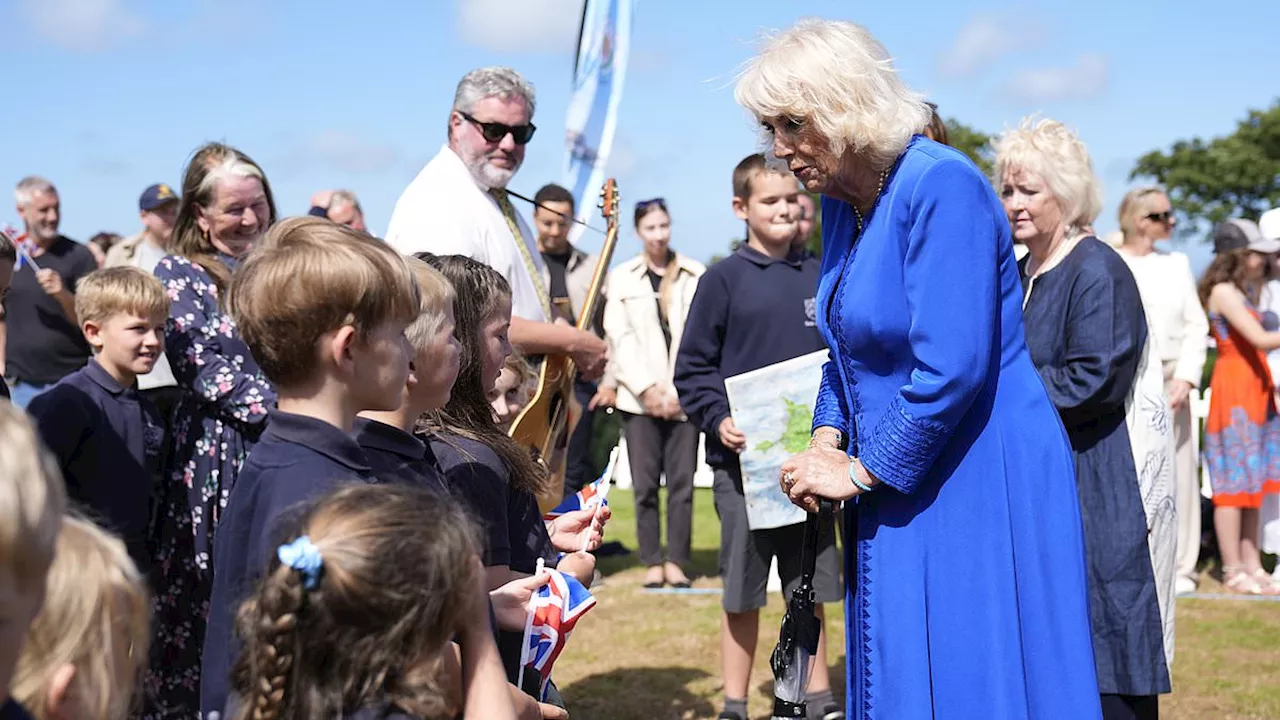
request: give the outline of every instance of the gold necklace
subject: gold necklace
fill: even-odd
[[[872,211],[882,192],[891,168],[887,168],[880,173],[876,192],[871,204]],[[851,206],[854,211],[857,229],[857,237],[860,238],[864,228],[864,220],[862,214],[855,205],[851,203]]]

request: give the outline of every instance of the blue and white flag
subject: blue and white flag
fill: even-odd
[[[613,140],[629,54],[632,11],[632,0],[585,0],[582,25],[575,65],[573,91],[566,119],[566,159],[564,184],[574,195],[578,220],[585,222],[596,206],[595,198],[605,178],[605,169]],[[575,223],[570,239],[575,239],[583,226]]]

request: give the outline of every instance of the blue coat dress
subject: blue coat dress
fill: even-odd
[[[989,183],[963,154],[917,135],[896,165],[859,239],[851,206],[823,198],[824,260],[818,296],[819,326],[831,350],[815,411],[815,425],[840,428],[850,436],[850,449],[884,485],[847,506],[846,528],[848,688],[849,718],[1089,719],[1101,717],[1090,632],[1081,519],[1070,446],[1057,413],[1031,361],[1023,335],[1020,281],[1007,222]]]

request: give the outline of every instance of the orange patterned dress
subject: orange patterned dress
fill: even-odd
[[[1264,353],[1252,345],[1220,315],[1213,313],[1210,317],[1212,334],[1217,344],[1218,355],[1210,385],[1211,393],[1210,406],[1205,429],[1205,451],[1216,507],[1260,508],[1264,495],[1280,493],[1280,418],[1277,414],[1273,380]],[[1250,311],[1260,320],[1258,312],[1251,306]]]

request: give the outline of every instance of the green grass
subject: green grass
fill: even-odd
[[[719,652],[720,596],[650,594],[641,589],[643,572],[635,555],[600,559],[606,582],[594,591],[600,603],[582,622],[556,666],[555,676],[575,720],[690,720],[715,717],[720,708]],[[1274,720],[1280,717],[1280,603],[1206,600],[1179,600],[1173,694],[1161,700],[1163,720]],[[716,572],[719,528],[710,489],[697,489],[694,497],[693,566],[696,587],[719,588]],[[774,596],[761,616],[760,640],[753,671],[750,704],[753,718],[767,718],[771,699],[771,678],[766,658],[774,645],[783,610],[782,598]],[[637,549],[632,494],[615,488],[609,497],[613,515],[606,538],[620,541],[633,551]],[[843,620],[836,606],[830,606],[830,677],[839,697],[843,690]]]

